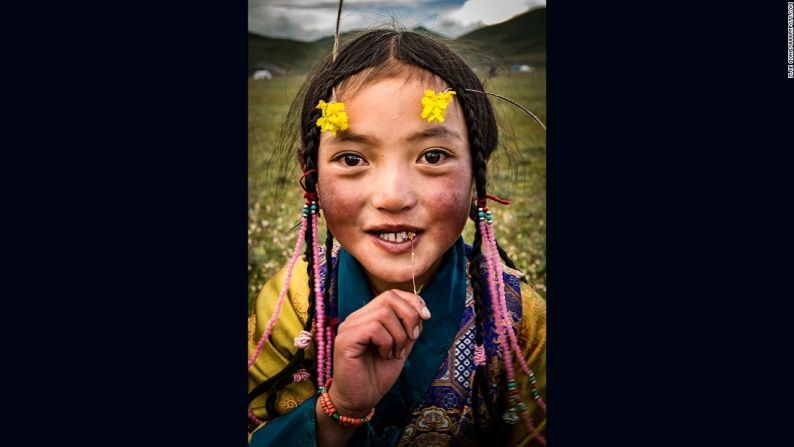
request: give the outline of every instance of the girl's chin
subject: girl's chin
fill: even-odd
[[[365,268],[368,272],[368,276],[370,281],[380,292],[391,289],[399,289],[413,293],[413,280],[415,279],[417,288],[422,287],[421,278],[428,269],[416,270],[415,277],[411,274],[410,265],[406,266],[379,266],[373,269]]]
[[[370,276],[370,280],[373,284],[380,292],[391,289],[399,289],[413,292],[412,282],[412,278],[409,273],[407,277],[403,275],[388,276]]]

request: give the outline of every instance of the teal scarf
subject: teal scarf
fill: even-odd
[[[459,239],[443,256],[442,266],[425,288],[421,294],[431,313],[431,319],[423,323],[423,331],[412,350],[397,381],[377,405],[375,415],[370,427],[370,439],[377,445],[395,445],[400,437],[404,423],[410,412],[421,400],[429,388],[459,329],[465,304],[466,282],[466,260],[463,238]],[[339,253],[338,311],[340,324],[350,314],[364,305],[373,297],[361,265],[344,248]]]

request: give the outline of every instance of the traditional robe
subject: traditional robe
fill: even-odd
[[[472,249],[460,239],[444,255],[442,266],[421,294],[433,317],[423,323],[423,330],[406,361],[401,375],[377,405],[373,421],[357,429],[349,445],[397,446],[479,445],[483,443],[475,426],[473,410],[484,405],[482,397],[473,400],[472,387],[476,367],[473,360],[475,345],[475,305],[467,269]],[[521,273],[503,265],[506,302],[524,358],[535,374],[540,395],[546,398],[546,302],[529,285],[520,283]],[[295,265],[286,299],[270,339],[249,372],[249,391],[282,369],[296,350],[292,341],[302,329],[307,317],[309,288],[305,261]],[[282,415],[258,426],[249,436],[251,446],[278,445],[316,446],[316,389],[310,380],[287,385],[277,395],[277,409]],[[348,252],[336,246],[332,260],[338,283],[337,293],[332,298],[331,316],[343,321],[348,315],[366,304],[373,297],[361,266]],[[261,290],[249,323],[249,356],[267,326],[286,274],[286,267],[276,274]],[[486,310],[484,345],[488,358],[487,367],[491,396],[502,395],[504,375],[495,326],[491,316],[488,291],[484,286]],[[546,415],[531,397],[529,379],[516,364],[516,379],[522,400],[527,404],[534,423],[541,433],[545,433]],[[505,432],[508,445],[535,445],[536,441],[526,431],[522,420]],[[251,409],[258,418],[267,419],[264,394],[252,401]],[[311,345],[306,351],[307,358],[313,358],[315,349]],[[323,258],[321,276],[326,275]]]

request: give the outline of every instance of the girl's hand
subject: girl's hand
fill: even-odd
[[[431,315],[424,302],[418,295],[398,290],[389,290],[375,297],[366,305],[349,315],[339,327],[334,343],[333,382],[328,394],[341,416],[363,417],[375,406],[396,381],[410,352],[421,333],[423,320],[429,319]]]

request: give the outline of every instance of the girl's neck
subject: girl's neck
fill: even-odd
[[[405,282],[397,283],[387,282],[371,276],[366,270],[365,275],[367,279],[370,289],[374,297],[388,290],[396,289],[412,293],[414,293],[414,281],[409,280]],[[418,295],[421,295],[421,291],[424,290],[437,271],[440,269],[444,256],[441,256],[427,271],[415,277],[415,283]]]

